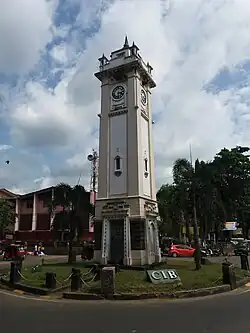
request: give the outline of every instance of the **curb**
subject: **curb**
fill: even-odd
[[[74,300],[91,300],[95,301],[100,300],[110,300],[114,301],[116,300],[120,301],[156,299],[185,299],[199,297],[204,297],[218,294],[228,292],[232,290],[230,285],[222,285],[213,287],[206,288],[202,288],[194,290],[185,290],[173,292],[172,293],[168,292],[142,293],[122,293],[111,295],[110,297],[106,298],[99,294],[95,294],[75,292],[63,292],[59,298],[69,299]],[[7,287],[11,291],[17,295],[21,295],[34,296],[41,299],[46,300],[51,299],[55,297],[48,295],[60,291],[61,288],[54,290],[38,290],[41,292],[31,292],[31,288],[27,288],[28,286],[17,284],[11,286],[8,282],[1,278],[2,283],[4,280],[3,286]],[[236,282],[236,289],[243,286],[250,282],[250,276]]]
[[[30,296],[28,297],[36,296],[36,299],[47,300],[53,299],[53,297],[48,295],[39,295],[41,296],[37,295],[31,294],[24,291],[22,290],[17,289],[13,290],[13,293],[17,294],[15,295],[26,296]]]
[[[0,278],[0,283],[4,286],[9,288],[10,289],[15,290],[13,291],[20,294],[23,293],[32,294],[38,296],[46,297],[53,293],[56,293],[64,290],[68,288],[68,284],[67,286],[62,286],[55,288],[57,289],[52,289],[40,288],[34,287],[20,283],[12,284],[8,281],[3,278]]]
[[[96,294],[84,293],[70,292],[66,292],[62,294],[64,299],[82,300],[104,300],[105,298],[100,295]]]
[[[151,293],[139,293],[141,294],[125,293],[115,294],[105,299],[112,300],[135,300],[158,299],[180,299],[189,298],[202,297],[214,295],[231,291],[232,290],[230,285],[221,285],[218,286],[193,290],[182,291],[178,291],[171,293],[167,292]],[[64,299],[83,300],[104,300],[105,298],[101,295],[76,292],[64,292],[62,296]],[[236,283],[236,289],[244,285],[250,281],[250,277],[241,280]]]

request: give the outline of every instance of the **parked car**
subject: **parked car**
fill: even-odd
[[[185,257],[190,257],[194,256],[195,249],[189,246],[181,244],[177,244],[179,245],[172,245],[169,250],[168,253],[169,256],[174,257],[182,256]]]

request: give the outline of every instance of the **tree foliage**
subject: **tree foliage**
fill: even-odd
[[[177,159],[173,166],[173,185],[162,185],[157,195],[161,220],[161,232],[179,238],[183,226],[186,226],[187,236],[191,241],[192,235],[188,232],[194,221],[194,213],[192,208],[194,203],[193,196],[194,195],[200,237],[205,240],[211,232],[218,238],[225,221],[237,221],[242,228],[245,237],[247,238],[250,227],[250,165],[249,156],[245,154],[249,151],[248,147],[237,146],[237,147],[230,149],[223,148],[219,153],[217,153],[212,161],[202,161],[196,160],[194,166],[186,159]]]
[[[76,185],[72,187],[68,184],[64,183],[60,183],[55,187],[54,192],[54,197],[52,201],[48,205],[51,217],[53,221],[52,228],[55,233],[59,230],[65,230],[69,231],[69,261],[71,261],[72,255],[72,245],[74,241],[78,240],[83,231],[82,226],[82,213],[86,212],[93,215],[94,213],[94,208],[92,204],[90,204],[89,196],[84,187],[80,185]],[[62,211],[57,213],[56,212],[56,207],[62,206]],[[86,217],[86,213],[84,216]]]
[[[0,234],[2,238],[3,236],[5,234],[3,233],[12,231],[15,221],[15,215],[16,217],[14,206],[11,202],[4,198],[0,198]]]

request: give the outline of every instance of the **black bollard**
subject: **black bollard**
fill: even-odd
[[[201,265],[205,265],[206,263],[206,258],[205,257],[201,257]]]
[[[97,281],[100,280],[101,270],[100,266],[98,264],[94,264],[93,267],[93,274],[95,275],[95,279],[93,280]]]
[[[74,250],[73,250],[69,253],[68,262],[68,263],[72,263],[76,262],[77,252]]]
[[[21,258],[19,258],[15,261],[19,272],[21,272],[22,271],[23,259]]]
[[[45,285],[47,289],[55,289],[56,287],[56,273],[52,272],[46,272],[45,277]]]
[[[240,255],[241,265],[241,269],[245,270],[249,270],[249,268],[248,255],[246,254],[242,254]]]
[[[81,287],[82,285],[81,277],[81,273],[80,269],[78,269],[72,268],[71,283],[71,291],[74,292],[78,291]]]
[[[20,273],[22,272],[18,269],[20,268],[20,264],[16,262],[11,262],[10,272],[10,276],[9,281],[11,284],[19,283],[21,278]]]
[[[229,262],[223,262],[222,265],[222,276],[223,284],[229,284],[232,290],[236,288],[236,277],[234,269],[234,265],[233,265]]]

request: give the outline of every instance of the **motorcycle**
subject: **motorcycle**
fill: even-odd
[[[202,258],[203,257],[205,257],[209,256],[209,254],[208,249],[205,248],[201,248],[200,250]]]
[[[219,248],[215,248],[213,249],[212,250],[212,256],[217,256],[217,257],[221,255],[222,253],[220,249]]]

